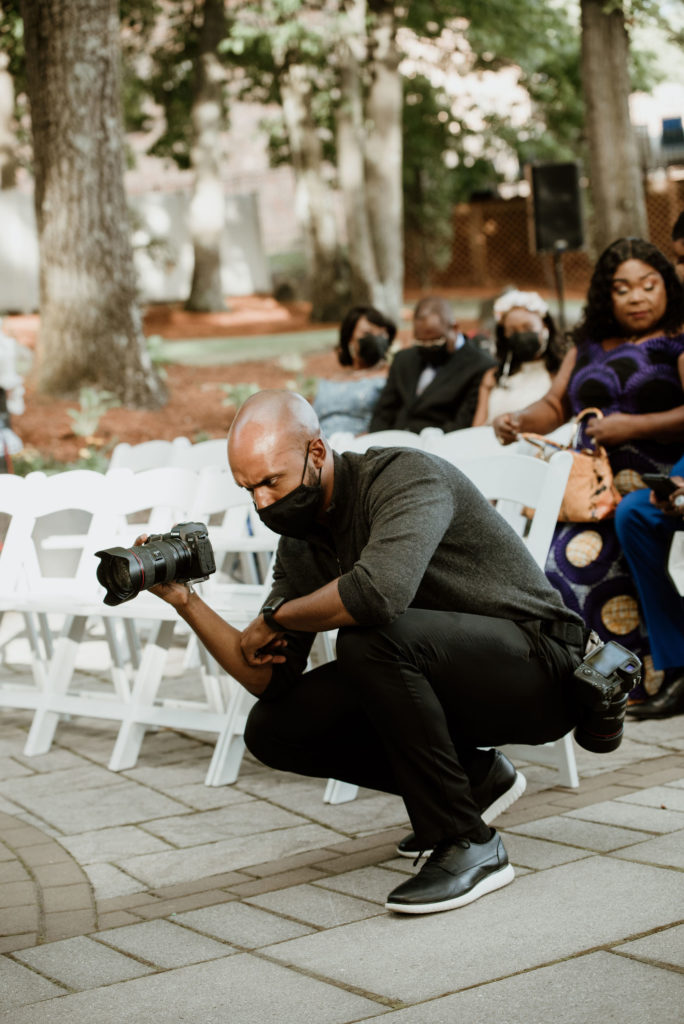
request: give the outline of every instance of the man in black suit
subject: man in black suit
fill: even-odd
[[[496,364],[492,358],[458,332],[449,303],[444,298],[429,296],[420,300],[415,308],[413,329],[415,345],[398,353],[393,360],[385,387],[381,393],[369,427],[370,432],[395,428],[419,433],[424,427],[439,427],[446,432],[471,426],[476,409],[480,385],[484,373]]]

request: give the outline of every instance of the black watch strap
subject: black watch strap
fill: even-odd
[[[274,616],[277,611],[287,600],[285,597],[279,597],[276,601],[269,605],[265,606],[262,610],[262,616],[267,626],[272,630],[276,632],[283,632],[283,627],[275,621]]]

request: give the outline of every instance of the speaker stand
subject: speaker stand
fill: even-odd
[[[564,288],[562,257],[563,252],[567,250],[568,246],[566,240],[558,240],[554,243],[553,254],[554,275],[558,302],[558,324],[561,334],[564,335],[566,331]]]

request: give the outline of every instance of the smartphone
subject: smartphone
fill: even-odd
[[[641,474],[644,484],[654,491],[656,498],[660,501],[665,501],[679,487],[667,474],[644,473]]]

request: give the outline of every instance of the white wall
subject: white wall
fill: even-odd
[[[132,240],[142,302],[184,301],[189,294],[193,264],[193,253],[186,222],[190,192],[153,192],[129,197],[133,221]],[[32,195],[17,189],[0,190],[0,312],[32,312],[38,308],[38,248]],[[224,293],[228,296],[271,291],[271,281],[268,263],[262,244],[256,195],[226,195],[225,227],[222,245],[222,277]]]

